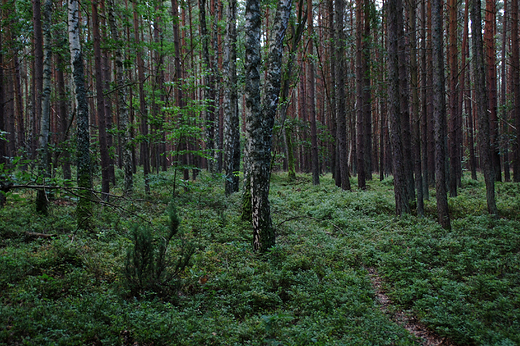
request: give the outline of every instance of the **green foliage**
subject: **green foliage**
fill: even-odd
[[[322,177],[320,186],[312,186],[310,175],[300,175],[290,183],[284,174],[273,174],[271,188],[271,201],[273,224],[277,233],[277,245],[261,256],[252,252],[250,224],[241,220],[242,195],[225,196],[221,177],[202,171],[196,181],[185,182],[186,189],[179,189],[175,199],[176,210],[170,202],[173,170],[150,177],[155,189],[145,198],[142,173],[136,175],[136,200],[111,199],[118,209],[94,206],[91,232],[77,231],[73,216],[74,201],[59,193],[50,207],[47,219],[35,213],[32,204],[34,192],[21,190],[10,195],[8,203],[0,212],[0,345],[31,344],[45,345],[126,344],[175,345],[309,345],[418,345],[417,340],[379,309],[366,267],[375,267],[383,280],[384,289],[395,304],[388,309],[405,311],[416,316],[437,333],[463,345],[518,345],[520,246],[518,213],[513,212],[518,186],[508,183],[497,183],[497,204],[510,211],[497,220],[481,214],[483,183],[464,179],[460,197],[449,199],[453,217],[451,231],[442,230],[435,220],[435,200],[426,201],[427,217],[421,219],[411,215],[395,218],[392,179],[369,181],[367,191],[341,191],[329,176]],[[27,231],[54,234],[50,239],[28,238]]]
[[[173,299],[179,285],[178,278],[178,274],[186,268],[193,253],[194,249],[191,244],[184,242],[181,247],[175,263],[166,257],[172,254],[168,250],[170,242],[174,236],[178,234],[180,222],[175,206],[171,203],[168,209],[169,222],[166,237],[153,238],[151,227],[134,224],[131,232],[133,244],[127,251],[124,273],[126,281],[125,284],[132,296],[141,296],[150,291],[154,292],[163,297],[169,296]]]

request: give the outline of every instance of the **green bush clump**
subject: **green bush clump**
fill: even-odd
[[[170,203],[168,211],[169,221],[166,237],[153,238],[152,231],[148,226],[133,225],[131,233],[133,245],[127,250],[127,254],[124,271],[125,280],[125,285],[132,296],[143,296],[149,291],[154,292],[163,297],[175,297],[175,290],[179,288],[179,273],[185,269],[189,262],[194,252],[194,248],[189,242],[183,242],[174,261],[167,257],[172,253],[168,252],[170,242],[174,236],[179,233],[180,220],[177,214],[177,211],[173,203]]]

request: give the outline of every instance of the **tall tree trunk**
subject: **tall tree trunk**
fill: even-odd
[[[508,111],[506,105],[506,82],[507,78],[506,73],[506,66],[507,62],[506,58],[507,48],[507,35],[509,27],[508,12],[508,4],[507,0],[504,0],[504,14],[505,12],[502,34],[502,51],[501,58],[502,56],[501,67],[501,83],[500,100],[501,118],[503,119],[502,124],[502,132],[504,135],[507,133],[508,123]],[[500,145],[503,152],[504,178],[504,182],[510,182],[511,178],[510,177],[509,148],[509,144],[507,140],[502,140]]]
[[[372,173],[373,169],[372,160],[372,127],[371,82],[370,67],[371,55],[370,57],[372,35],[371,34],[371,26],[372,16],[374,12],[374,3],[370,0],[364,0],[364,22],[363,45],[363,95],[364,139],[364,152],[365,176],[366,180],[372,180]]]
[[[403,21],[402,17],[403,9],[401,0],[389,0],[387,4],[388,8],[388,83],[390,133],[392,149],[394,184],[394,190],[396,206],[396,214],[399,215],[410,212],[410,207],[408,201],[407,181],[405,169],[404,154],[404,149],[402,135],[401,96],[400,89],[402,85],[400,78],[399,46],[403,30]]]
[[[313,57],[314,53],[313,37],[314,35],[312,0],[307,0],[307,19],[309,42],[308,46],[307,67],[307,108],[309,112],[309,116],[311,132],[311,165],[313,185],[319,185],[319,174],[318,143],[317,139],[316,116],[315,91],[315,66]]]
[[[92,181],[90,151],[89,119],[87,98],[84,77],[83,61],[80,37],[79,7],[78,0],[68,0],[68,22],[69,40],[74,90],[76,99],[77,111],[77,174],[78,186],[80,189],[80,199],[77,206],[76,216],[79,228],[85,229],[90,227],[91,207],[91,197]]]
[[[51,77],[52,47],[51,28],[52,0],[46,0],[44,4],[43,41],[44,56],[43,71],[42,113],[40,129],[39,148],[39,172],[43,179],[43,183],[45,186],[45,179],[50,177],[50,164],[49,141],[50,130],[51,98]],[[36,205],[36,211],[45,215],[48,213],[48,202],[45,189],[37,190]]]
[[[498,126],[497,103],[497,87],[496,50],[495,38],[496,24],[496,7],[495,0],[486,0],[484,37],[485,55],[486,53],[485,61],[487,65],[487,80],[488,102],[490,139],[491,153],[491,163],[493,167],[494,174],[494,178],[497,182],[502,180],[501,175],[500,154]]]
[[[263,96],[260,98],[260,78],[259,69],[261,64],[260,53],[260,29],[261,25],[260,4],[258,0],[247,0],[246,5],[246,93],[248,113],[247,118],[247,129],[249,140],[251,199],[253,234],[253,247],[255,251],[264,252],[275,244],[275,235],[271,220],[268,196],[269,194],[271,151],[271,140],[281,83],[281,71],[283,43],[291,9],[292,0],[281,0],[278,5],[269,41],[269,50],[267,64],[267,76],[263,90]]]
[[[115,52],[115,80],[117,89],[118,99],[117,97],[118,104],[119,124],[123,131],[120,137],[121,142],[124,177],[124,181],[123,188],[124,194],[128,196],[132,194],[133,188],[133,171],[131,145],[130,140],[129,111],[127,103],[127,94],[125,86],[125,72],[123,62],[123,57],[116,19],[116,13],[114,0],[108,0],[108,15],[110,31],[113,39],[117,45]]]
[[[498,212],[495,200],[494,182],[495,180],[493,165],[491,156],[490,135],[490,128],[488,110],[487,111],[488,102],[486,88],[486,75],[484,57],[484,48],[482,38],[481,13],[481,9],[479,0],[471,0],[472,43],[472,47],[474,62],[473,66],[474,70],[479,132],[478,133],[478,140],[484,177],[486,186],[486,192],[488,211],[489,213],[498,217]]]
[[[240,135],[238,105],[237,79],[236,60],[237,56],[236,47],[237,40],[236,25],[236,17],[237,5],[236,0],[230,0],[227,9],[227,29],[225,43],[224,73],[225,81],[224,109],[225,113],[224,132],[225,159],[224,162],[226,174],[225,190],[226,196],[239,191],[239,179],[238,172],[240,169]]]
[[[346,102],[345,81],[346,69],[344,21],[345,4],[344,0],[336,0],[335,4],[336,34],[336,40],[335,60],[337,65],[335,77],[336,81],[336,116],[337,132],[336,137],[337,161],[339,164],[339,174],[337,174],[336,185],[341,186],[342,190],[351,190],[351,186],[349,178],[348,155],[346,128]]]
[[[4,103],[5,97],[4,68],[2,40],[2,32],[0,32],[0,131],[7,132],[5,126],[5,118]],[[7,155],[6,150],[6,141],[0,138],[0,164],[5,164]],[[0,192],[0,208],[4,207],[6,200],[6,198],[3,192],[7,192],[2,189]],[[4,187],[4,181],[0,181],[0,187]],[[0,19],[2,17],[0,11]]]
[[[417,43],[416,38],[416,0],[410,0],[408,3],[408,8],[410,28],[410,74],[412,93],[412,111],[413,133],[413,151],[414,161],[415,185],[417,196],[417,214],[424,217],[423,185],[422,181],[421,144],[420,123],[421,121],[419,111],[418,75],[418,69],[416,47]]]
[[[513,90],[513,110],[512,115],[515,122],[516,131],[516,139],[513,146],[513,182],[520,182],[520,74],[520,65],[518,23],[518,3],[515,1],[511,1],[511,48],[511,75]]]
[[[448,7],[449,16],[448,35],[449,40],[448,47],[449,83],[449,111],[450,109],[449,128],[450,133],[449,140],[449,156],[450,160],[449,169],[449,192],[451,197],[457,196],[457,185],[458,181],[457,177],[461,160],[459,156],[460,150],[460,143],[458,143],[457,129],[459,113],[458,96],[458,72],[457,29],[457,24],[458,8],[456,0],[448,0]]]
[[[93,44],[94,48],[96,89],[96,102],[98,119],[99,139],[100,147],[101,167],[102,179],[101,183],[103,199],[108,200],[108,196],[110,189],[109,157],[107,143],[106,120],[105,111],[104,84],[102,60],[101,49],[101,39],[99,27],[98,4],[96,0],[93,0],[92,5]]]
[[[72,174],[71,176],[70,154],[68,149],[69,129],[72,120],[67,110],[68,99],[66,92],[64,75],[65,63],[62,56],[62,53],[58,52],[57,55],[57,81],[59,104],[58,108],[60,123],[60,134],[59,138],[60,146],[60,152],[62,160],[62,164],[63,178],[66,180],[71,180]],[[66,40],[65,38],[60,42],[64,45],[66,45]]]
[[[421,43],[422,43],[420,52],[421,66],[421,97],[422,101],[421,132],[421,144],[422,166],[423,180],[422,178],[423,186],[423,195],[425,200],[429,200],[429,177],[430,173],[428,163],[428,158],[430,154],[428,150],[428,128],[429,120],[431,117],[431,113],[429,113],[428,99],[428,85],[427,61],[426,52],[428,45],[426,41],[426,14],[427,0],[421,0],[421,31],[420,29],[421,36]]]
[[[206,72],[204,78],[205,82],[204,95],[204,103],[207,104],[205,112],[206,134],[206,149],[211,157],[215,156],[214,150],[215,148],[215,134],[217,118],[216,117],[216,109],[215,76],[213,67],[211,63],[209,48],[210,36],[207,31],[206,24],[206,0],[199,0],[200,31],[202,38],[202,54]],[[210,159],[208,162],[209,171],[215,173],[216,171],[217,164],[214,159]]]
[[[442,227],[446,229],[451,229],[448,205],[446,186],[446,113],[444,61],[442,11],[442,0],[432,0],[432,21],[433,59],[433,114],[435,125],[435,179],[438,220]]]
[[[32,115],[31,147],[30,157],[36,158],[36,148],[38,144],[37,134],[38,132],[38,122],[41,121],[43,80],[43,42],[41,16],[41,0],[32,0],[33,12],[34,47],[34,54],[33,93]]]
[[[366,71],[366,61],[363,55],[364,46],[363,39],[364,30],[363,21],[363,0],[357,0],[356,3],[356,108],[357,121],[356,132],[357,162],[358,188],[362,190],[366,189],[365,162],[365,136],[364,111],[364,78]]]

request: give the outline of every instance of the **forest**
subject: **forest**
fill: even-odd
[[[0,0],[0,345],[388,345],[519,345],[520,339],[520,69],[518,0],[469,0],[313,0],[149,0]]]

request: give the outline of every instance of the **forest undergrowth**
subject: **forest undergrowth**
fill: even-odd
[[[367,190],[347,192],[336,187],[330,175],[322,176],[321,185],[312,187],[310,175],[300,175],[295,182],[289,182],[285,173],[273,174],[270,197],[273,223],[277,233],[277,245],[264,255],[252,253],[252,227],[241,220],[241,193],[225,197],[222,177],[202,173],[196,181],[182,182],[172,199],[174,173],[166,172],[150,177],[151,195],[145,196],[142,175],[132,199],[112,197],[108,205],[95,207],[92,231],[76,230],[74,214],[75,199],[63,192],[53,194],[48,217],[34,213],[34,193],[30,190],[20,190],[10,194],[5,207],[0,210],[0,345],[417,345],[421,342],[379,308],[368,269],[373,267],[381,277],[383,289],[393,302],[386,310],[402,311],[414,316],[438,335],[460,345],[520,345],[520,184],[497,183],[497,203],[501,217],[495,220],[486,214],[484,179],[475,182],[465,177],[458,197],[448,198],[453,228],[445,231],[435,221],[435,191],[430,189],[431,199],[425,203],[426,218],[411,215],[395,218],[392,179],[369,181]],[[172,205],[178,218],[178,229],[174,229]]]

